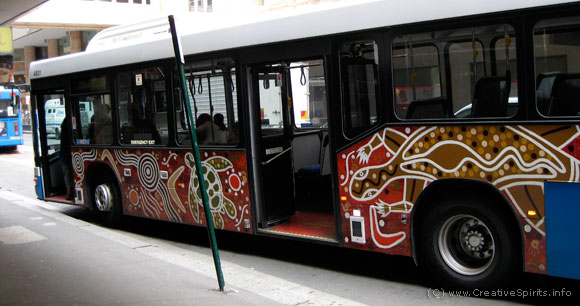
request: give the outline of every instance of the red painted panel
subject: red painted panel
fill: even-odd
[[[104,149],[84,149],[73,152],[73,164],[76,174],[76,187],[83,189],[85,171],[93,162],[103,162],[110,165],[120,183],[125,214],[175,222],[206,226],[193,155],[187,151],[160,150]],[[202,153],[202,163],[215,228],[241,232],[251,232],[252,228],[246,156],[245,152],[210,152],[206,151]]]
[[[498,189],[510,203],[521,224],[526,270],[539,273],[546,273],[546,238],[543,185],[545,181],[579,181],[580,163],[580,127],[575,125],[559,126],[549,125],[521,126],[484,125],[480,126],[445,126],[391,127],[381,130],[337,155],[341,205],[341,212],[344,246],[372,250],[393,254],[411,254],[409,225],[413,208],[420,193],[433,181],[454,178],[484,181]],[[352,239],[350,227],[351,216],[364,219],[364,243]],[[528,217],[528,211],[534,213]]]

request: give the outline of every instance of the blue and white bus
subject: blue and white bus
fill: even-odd
[[[9,89],[0,86],[0,147],[7,147],[13,150],[16,150],[17,146],[23,144],[22,127],[22,114],[20,102],[20,93],[17,88]]]

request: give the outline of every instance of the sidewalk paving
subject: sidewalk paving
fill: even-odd
[[[0,305],[153,305],[361,305],[356,302],[326,293],[227,262],[222,262],[226,281],[226,292],[219,292],[211,255],[202,254],[177,247],[149,237],[141,237],[88,223],[51,210],[50,205],[38,200],[28,198],[0,189]]]

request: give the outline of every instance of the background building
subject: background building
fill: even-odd
[[[22,1],[0,0],[2,25],[12,27],[13,49],[13,74],[15,84],[29,84],[28,72],[31,61],[84,51],[91,38],[99,31],[107,27],[163,17],[171,14],[175,15],[192,14],[210,14],[230,13],[241,14],[261,14],[273,12],[293,11],[322,3],[356,1],[354,0],[26,0]],[[26,126],[30,125],[29,112],[31,99],[24,93],[22,100]]]
[[[156,18],[173,14],[177,15],[189,12],[196,14],[209,14],[237,12],[242,14],[255,13],[264,13],[288,9],[294,9],[327,2],[338,2],[342,0],[51,0],[44,3],[25,15],[14,20],[7,24],[13,28],[14,62],[14,74],[16,83],[28,83],[28,68],[31,61],[83,51],[90,40],[99,30],[116,25],[130,23]]]

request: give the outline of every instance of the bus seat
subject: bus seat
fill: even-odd
[[[406,119],[430,119],[447,118],[449,109],[447,100],[443,99],[432,99],[428,100],[411,101],[407,110]]]
[[[318,164],[311,165],[300,168],[297,172],[298,177],[300,178],[317,177],[322,175],[326,151],[329,141],[328,133],[322,137],[320,145],[319,160]]]
[[[536,102],[538,111],[543,115],[547,115],[549,111],[550,101],[552,95],[553,85],[556,77],[559,73],[542,73],[537,76],[536,81]]]
[[[327,154],[329,149],[329,137],[326,130],[321,132],[320,149],[318,163],[300,168],[295,174],[296,206],[297,210],[306,209],[310,211],[318,211],[328,213],[332,205],[332,198],[327,191],[332,190],[332,178],[330,169],[329,154]]]
[[[550,116],[578,116],[580,109],[580,74],[560,74],[555,78],[552,93],[552,97],[550,101],[550,106],[548,114]]]
[[[472,117],[507,117],[507,109],[511,84],[511,79],[509,73],[504,77],[492,76],[494,77],[483,77],[478,80],[475,86],[474,96],[472,104]]]

